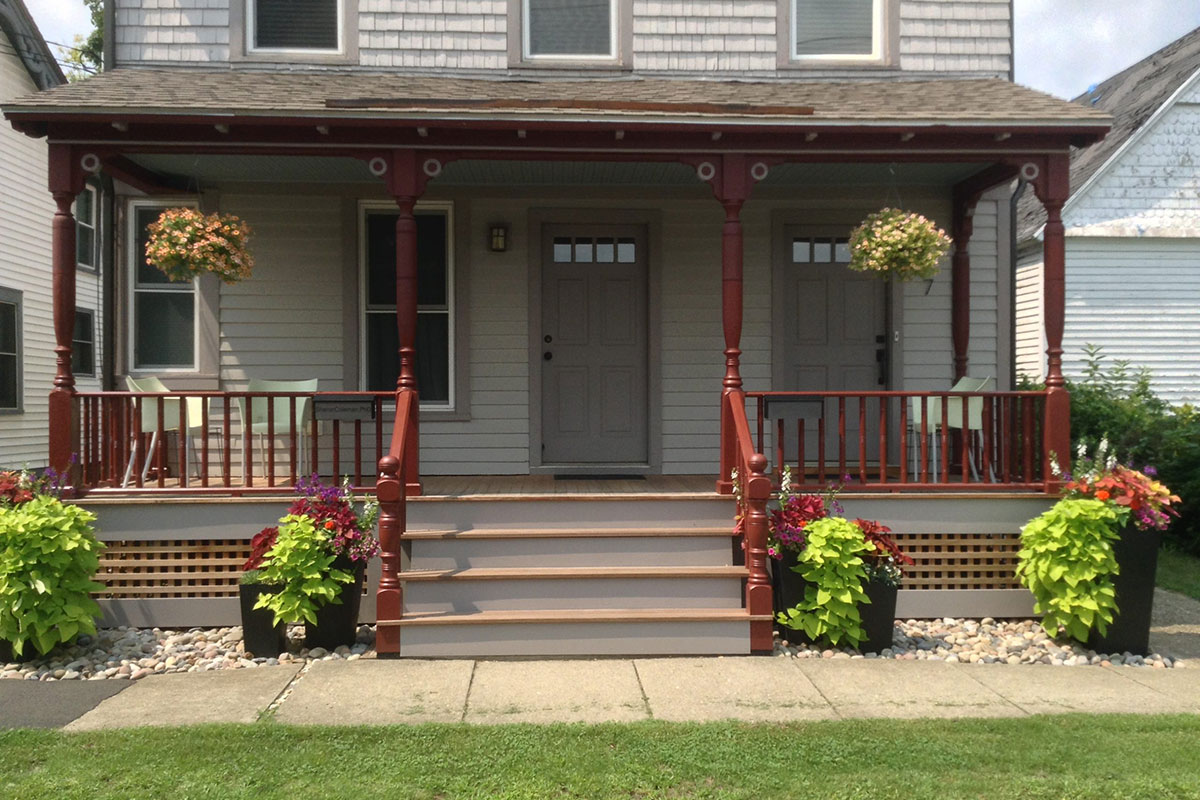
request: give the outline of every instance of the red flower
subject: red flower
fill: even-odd
[[[1095,499],[1102,501],[1108,500],[1110,497],[1110,493],[1105,490],[1100,490],[1095,493]]]

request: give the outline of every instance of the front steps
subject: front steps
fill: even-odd
[[[404,612],[399,624],[402,657],[556,656],[749,654],[750,617],[742,607],[747,570],[736,556],[730,500],[585,499],[573,496],[562,500],[543,497],[502,501],[414,503],[409,506],[413,529],[404,535]],[[458,528],[443,527],[453,516],[462,522]]]

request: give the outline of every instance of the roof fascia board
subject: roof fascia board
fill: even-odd
[[[1086,195],[1099,181],[1111,171],[1120,160],[1156,127],[1158,123],[1178,102],[1181,97],[1200,83],[1200,69],[1197,69],[1189,78],[1182,82],[1175,92],[1131,135],[1110,156],[1089,178],[1083,185],[1073,192],[1064,205],[1062,212],[1064,225],[1070,229],[1068,217],[1071,211],[1081,203]]]

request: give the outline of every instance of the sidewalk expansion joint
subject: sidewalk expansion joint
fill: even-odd
[[[460,722],[466,722],[469,706],[471,692],[473,688],[473,683],[478,663],[478,660],[472,660],[471,672],[469,677],[467,690],[464,697],[464,703]]]
[[[259,714],[259,721],[267,720],[273,718],[281,706],[291,694],[295,687],[308,672],[314,662],[306,660],[304,664],[296,674],[281,690],[272,702]]]
[[[652,720],[655,718],[645,689],[638,668],[636,659],[629,659],[632,666],[645,709],[648,718]]]

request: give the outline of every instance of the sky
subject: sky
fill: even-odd
[[[1195,0],[1015,0],[1016,82],[1062,97],[1073,97],[1200,25],[1200,3]],[[91,20],[82,0],[25,0],[47,41],[70,45],[75,34],[87,34]]]

